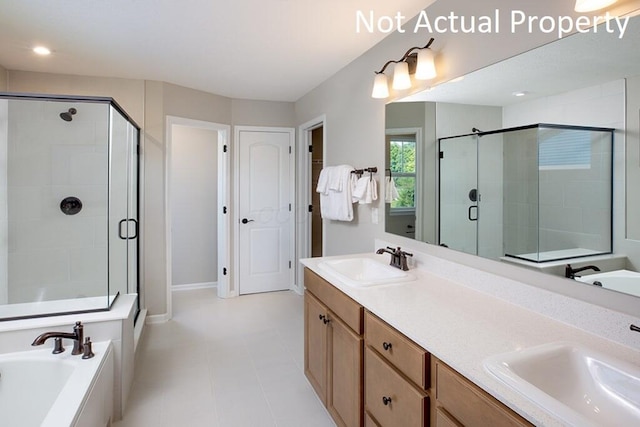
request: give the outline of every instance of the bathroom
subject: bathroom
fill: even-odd
[[[167,116],[231,126],[227,135],[233,155],[233,129],[238,126],[294,128],[297,134],[294,150],[295,159],[304,159],[304,130],[323,121],[325,129],[324,164],[331,165],[350,163],[357,167],[378,166],[380,182],[384,167],[385,101],[370,98],[373,75],[388,59],[396,59],[411,46],[423,46],[427,38],[424,33],[391,34],[340,71],[335,70],[296,97],[286,100],[275,95],[252,101],[250,88],[243,95],[231,96],[218,92],[192,89],[167,77],[143,76],[111,77],[47,67],[46,62],[38,60],[39,69],[0,61],[0,90],[10,92],[112,97],[141,129],[141,176],[140,265],[141,301],[150,329],[172,319],[174,300],[183,298],[182,293],[172,292],[168,269],[167,208]],[[354,222],[324,222],[324,252],[326,256],[374,252],[377,239],[477,268],[596,303],[600,306],[622,313],[638,312],[638,299],[587,287],[567,286],[564,279],[531,274],[478,258],[402,238],[385,232],[384,206],[380,205],[378,221],[369,206],[359,206]],[[556,35],[537,32],[533,34],[448,34],[436,35],[432,48],[438,53],[438,83],[450,80],[556,40]],[[413,2],[413,16],[428,6],[429,16],[446,15],[452,10],[479,15],[491,14],[497,8],[507,10],[513,6],[508,1],[488,1],[474,7],[462,1],[441,1]],[[634,214],[628,210],[614,209],[614,224],[627,224],[614,230],[613,249],[630,256],[640,251],[632,236],[637,235],[636,224],[626,220]],[[230,272],[226,291],[234,295],[234,236],[237,220],[242,218],[233,211],[233,191],[228,191],[230,222],[227,227],[230,245],[227,262]],[[545,2],[526,6],[530,15],[550,15],[573,14],[573,2]],[[306,236],[304,226],[307,194],[300,185],[295,196],[298,218],[295,222],[297,248],[304,247]],[[627,146],[633,149],[634,128],[637,124],[637,107],[627,104]],[[302,267],[293,261],[294,276],[287,286],[299,294],[303,292]],[[624,331],[618,341],[629,347],[639,348],[638,334],[628,334]],[[614,181],[614,200],[625,200],[625,187],[617,184],[626,177],[615,176]],[[634,192],[626,193],[629,207],[637,203]],[[303,166],[296,170],[296,182],[304,182]],[[230,174],[232,185],[235,159],[230,160]],[[29,334],[25,351],[36,334]],[[304,258],[308,255],[301,251],[294,259]],[[347,25],[353,25],[351,12]],[[74,321],[66,321],[69,330]],[[146,2],[135,2],[141,8]],[[393,96],[398,99],[410,93]],[[623,6],[633,2],[619,2]]]

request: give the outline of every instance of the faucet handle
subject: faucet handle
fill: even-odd
[[[93,358],[95,355],[92,350],[92,343],[90,337],[86,337],[83,347],[83,352],[82,359],[86,359]]]
[[[62,338],[60,337],[56,337],[54,340],[54,348],[52,352],[52,354],[59,354],[65,351],[65,348],[63,347]]]
[[[412,258],[413,254],[411,253],[409,253],[401,250],[401,247],[397,247],[396,252],[397,255],[402,257],[411,256]]]

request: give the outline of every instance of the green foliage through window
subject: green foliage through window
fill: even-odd
[[[416,171],[416,143],[414,135],[405,135],[403,136],[393,136],[390,142],[390,168],[399,194],[399,198],[391,203],[391,209],[415,209]]]

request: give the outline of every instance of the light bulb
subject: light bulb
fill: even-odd
[[[376,73],[372,93],[372,98],[383,99],[389,97],[388,82],[387,76],[383,73]]]
[[[601,9],[611,5],[617,2],[617,0],[576,0],[574,10],[577,12],[589,12]]]
[[[409,75],[408,66],[407,62],[401,61],[403,62],[396,63],[394,67],[394,71],[392,87],[396,90],[400,90],[407,89],[411,87],[411,80]]]
[[[427,80],[435,78],[437,74],[434,61],[434,52],[427,48],[425,48],[418,51],[416,72],[414,77],[419,80]]]

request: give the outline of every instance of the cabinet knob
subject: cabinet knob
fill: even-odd
[[[323,322],[325,325],[329,323],[330,321],[331,320],[327,317],[326,316],[323,320]]]
[[[326,316],[322,314],[319,315],[319,320],[320,320],[324,321],[326,318]]]
[[[389,351],[392,347],[392,344],[388,342],[383,342],[383,347],[385,351]]]
[[[388,406],[392,401],[391,397],[389,397],[383,396],[382,401],[385,406]]]

